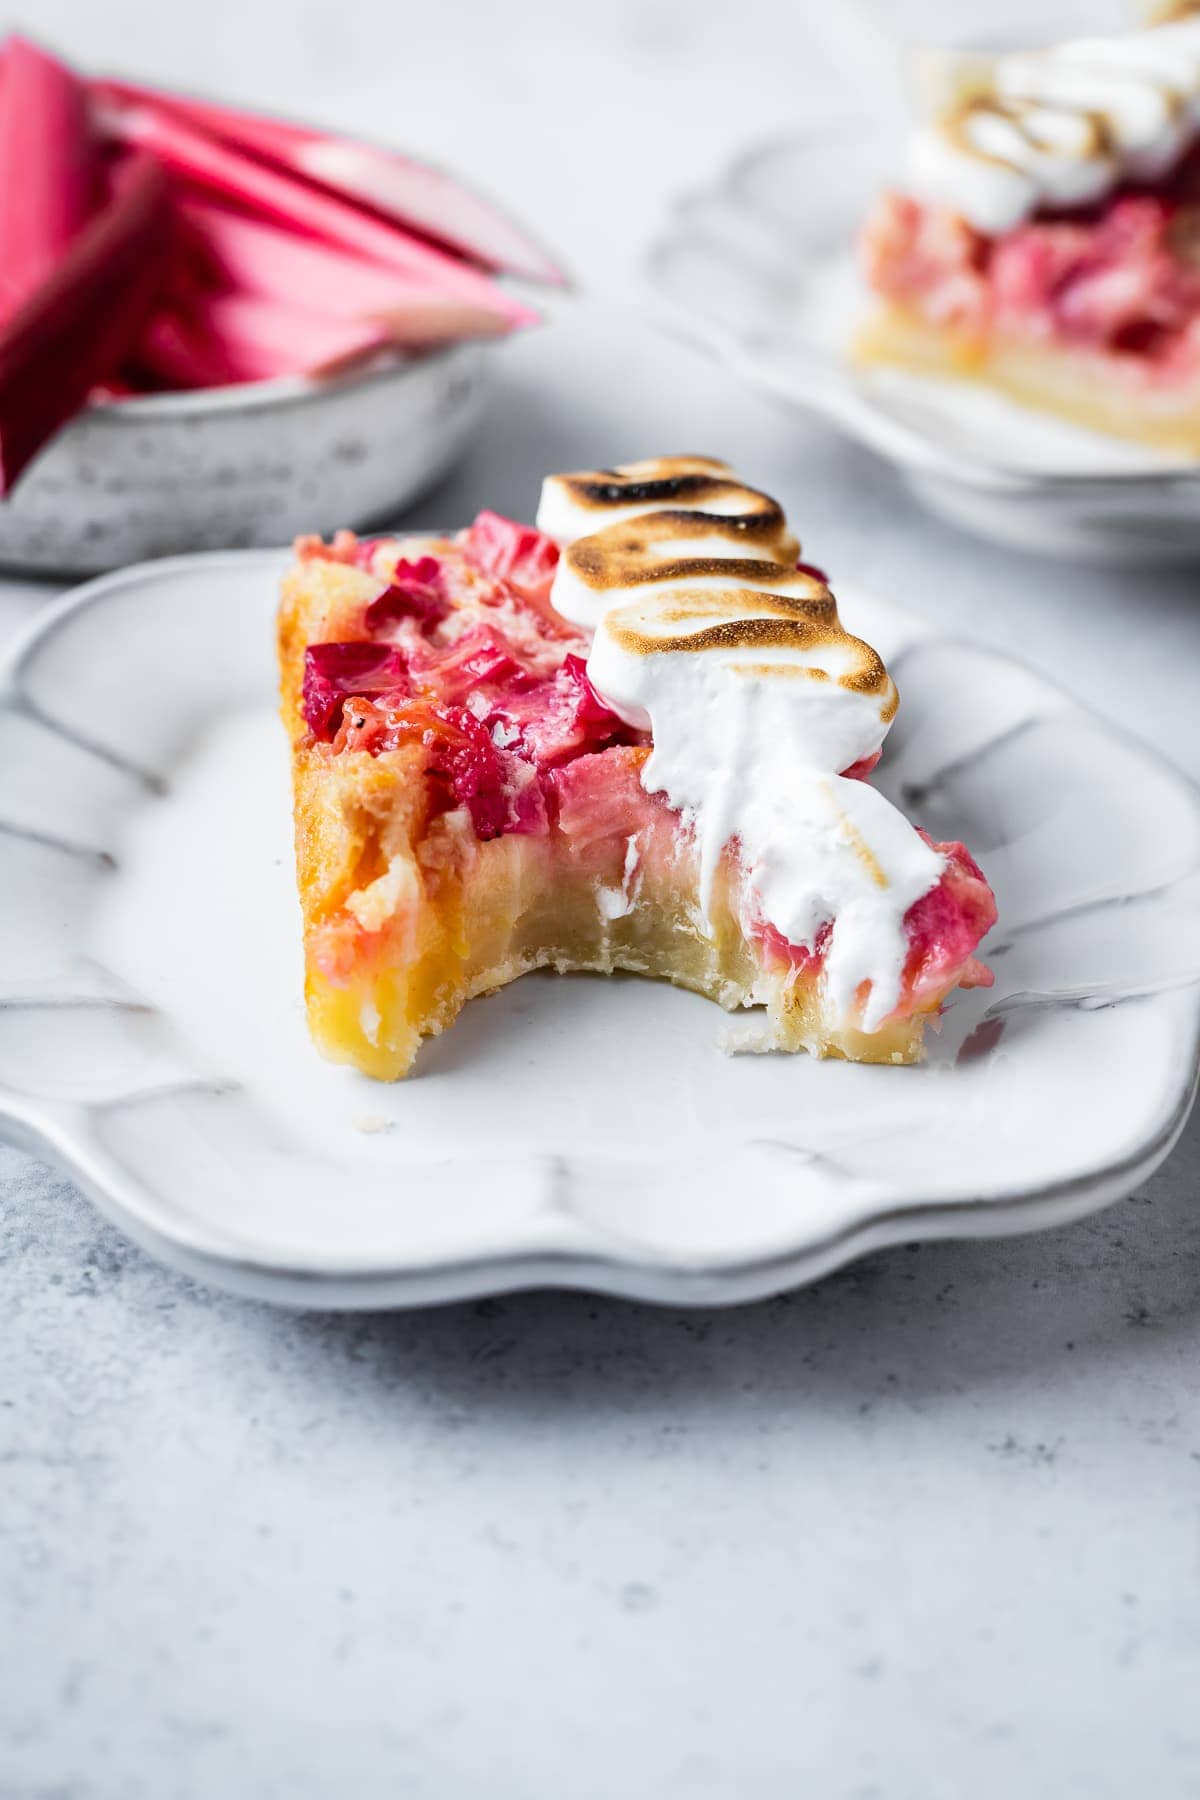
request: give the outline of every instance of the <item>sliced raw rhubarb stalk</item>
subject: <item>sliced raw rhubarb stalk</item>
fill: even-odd
[[[95,154],[89,121],[86,87],[60,62],[20,35],[8,37],[3,48],[3,99],[0,108],[0,320],[11,316],[53,269],[90,214],[93,197]]]
[[[186,313],[169,306],[157,308],[141,334],[130,358],[130,366],[136,378],[152,388],[206,389],[234,385],[246,379],[224,344],[208,335]]]
[[[134,344],[162,284],[171,241],[167,179],[154,157],[136,153],[115,170],[108,199],[71,241],[55,269],[0,332],[0,493],[8,492],[32,458],[58,428],[83,406],[92,388],[117,369]]]
[[[406,349],[427,348],[472,337],[495,336],[508,328],[498,314],[454,297],[443,296],[400,274],[311,239],[300,239],[287,231],[190,193],[175,202],[202,280],[292,307],[301,296],[306,310],[334,319],[377,322],[387,341]]]
[[[162,328],[166,321],[153,320],[139,345],[138,360],[181,380],[188,376],[186,358],[195,358],[187,385],[262,380],[292,373],[317,373],[342,366],[379,350],[389,342],[386,329],[374,321],[323,317],[304,308],[242,294],[220,294],[203,297],[181,317],[174,317],[175,337]],[[199,383],[194,375],[202,367],[208,371]],[[173,356],[179,358],[176,368],[167,367]]]
[[[494,205],[445,172],[379,147],[234,109],[112,81],[101,85],[107,96],[126,102],[166,106],[191,124],[335,191],[433,239],[497,272],[508,272],[536,281],[565,286],[566,277],[544,250],[521,228]]]
[[[510,328],[535,323],[538,316],[477,271],[400,228],[335,195],[265,163],[191,125],[167,107],[147,101],[128,104],[112,100],[106,89],[97,89],[104,99],[103,122],[123,141],[150,151],[172,170],[216,194],[238,202],[291,229],[360,254],[425,284],[436,294],[452,296],[499,316]]]

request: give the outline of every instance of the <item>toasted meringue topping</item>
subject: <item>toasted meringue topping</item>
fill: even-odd
[[[696,835],[705,921],[723,855],[733,845],[746,874],[745,905],[796,945],[812,950],[832,925],[825,961],[825,1003],[838,1019],[860,1015],[863,1029],[874,1030],[897,1004],[906,949],[904,913],[939,880],[943,861],[875,789],[839,773],[878,751],[897,706],[896,689],[873,648],[843,630],[834,597],[822,581],[795,566],[798,547],[776,502],[741,483],[725,465],[698,458],[676,458],[546,480],[537,523],[564,546],[551,598],[560,612],[595,631],[587,670],[598,691],[623,717],[654,735],[642,782],[682,813]]]
[[[737,578],[785,594],[806,594],[815,584],[794,569],[799,547],[776,500],[740,482],[728,465],[702,456],[651,459],[611,469],[546,478],[537,517],[539,527],[564,547],[553,590],[554,606],[573,622],[594,629],[614,594],[681,580],[722,591]]]
[[[1073,206],[1093,202],[1125,179],[1154,180],[1168,172],[1200,134],[1200,17],[1191,14],[1142,30],[1105,38],[1079,39],[1043,51],[1000,56],[989,63],[976,57],[963,59],[961,89],[909,141],[906,183],[918,197],[951,208],[980,230],[993,235],[1011,229],[1042,206]],[[953,82],[942,59],[937,84],[943,95]]]

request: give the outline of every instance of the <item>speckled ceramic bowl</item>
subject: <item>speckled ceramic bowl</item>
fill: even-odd
[[[34,572],[86,574],[183,550],[266,546],[285,542],[297,533],[367,524],[406,505],[444,473],[461,450],[483,402],[484,346],[472,342],[406,361],[395,360],[323,383],[294,378],[201,392],[154,395],[93,407],[52,441],[0,509],[0,566]]]

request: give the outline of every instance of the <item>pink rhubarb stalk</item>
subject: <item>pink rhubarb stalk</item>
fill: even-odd
[[[170,224],[167,177],[154,157],[136,153],[115,170],[108,199],[68,244],[56,267],[0,331],[0,493],[8,492],[41,446],[84,405],[92,388],[119,367],[135,343],[161,287],[169,254]]]
[[[0,106],[0,321],[9,318],[55,267],[89,215],[93,197],[95,153],[89,121],[86,87],[60,62],[20,35],[8,37],[3,48],[3,97]]]
[[[242,293],[199,296],[185,312],[165,314],[152,320],[138,347],[138,362],[188,386],[271,379],[286,374],[321,373],[373,354],[389,342],[385,328],[369,320],[327,318],[297,306]]]
[[[267,164],[193,126],[166,106],[148,101],[131,104],[113,102],[108,89],[100,87],[106,125],[128,144],[137,145],[157,156],[168,168],[216,194],[249,207],[284,226],[361,255],[428,285],[433,292],[455,297],[498,315],[510,327],[536,323],[537,316],[477,271],[392,224],[331,193]]]
[[[472,192],[448,173],[379,147],[236,109],[111,81],[102,85],[107,96],[121,102],[166,106],[194,126],[307,179],[320,183],[359,205],[368,207],[403,227],[412,228],[495,271],[512,273],[534,281],[565,285],[565,276],[543,249],[491,202]]]
[[[314,240],[302,238],[194,194],[186,193],[176,201],[176,211],[185,226],[200,278],[215,285],[293,307],[300,298],[306,310],[332,319],[372,321],[382,327],[382,337],[400,348],[417,349],[504,332],[507,324],[494,312],[430,290],[427,286]]]

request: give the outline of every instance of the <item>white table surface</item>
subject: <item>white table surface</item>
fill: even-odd
[[[548,1293],[390,1318],[288,1315],[211,1294],[159,1269],[98,1220],[68,1183],[12,1150],[0,1159],[0,1798],[94,1800],[422,1795],[912,1797],[1200,1796],[1200,1134],[1196,1121],[1163,1171],[1103,1217],[1038,1238],[880,1254],[810,1291],[734,1313],[680,1313]],[[916,513],[889,469],[820,428],[769,405],[649,328],[637,313],[636,254],[669,195],[711,171],[736,144],[850,102],[818,41],[816,5],[614,0],[601,10],[542,0],[411,9],[353,0],[213,0],[189,9],[142,0],[38,0],[26,20],[78,59],[263,101],[405,141],[484,176],[562,247],[588,291],[551,329],[505,349],[492,411],[467,462],[422,511],[437,522],[465,517],[480,503],[528,516],[542,472],[685,448],[719,453],[784,500],[817,562],[1033,662],[1199,776],[1200,577],[1106,573],[1004,555]],[[35,613],[48,589],[3,582],[0,635]]]

